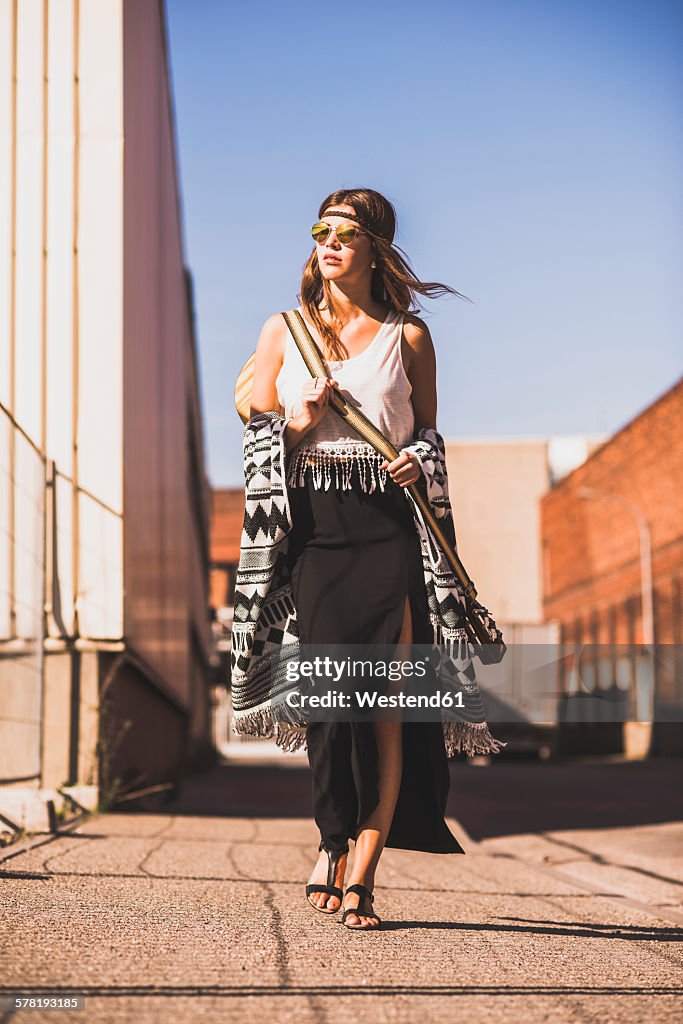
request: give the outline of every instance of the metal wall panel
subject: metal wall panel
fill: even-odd
[[[47,51],[49,85],[47,96],[48,115],[46,239],[47,249],[46,284],[46,378],[46,444],[48,453],[64,474],[73,475],[73,416],[75,325],[74,303],[75,263],[74,253],[76,208],[75,197],[75,73],[74,0],[49,0]]]
[[[13,180],[14,142],[13,126],[14,108],[14,62],[13,57],[14,43],[13,0],[0,0],[0,314],[0,401],[7,407],[11,407],[11,395],[12,275]]]
[[[208,647],[207,595],[193,581],[205,572],[205,562],[195,538],[201,527],[190,492],[206,490],[205,479],[197,479],[189,458],[190,436],[196,429],[188,407],[197,398],[192,359],[193,338],[185,276],[172,112],[161,5],[152,0],[124,4],[125,207],[124,212],[124,401],[125,529],[124,561],[126,585],[125,634],[164,677],[189,708],[192,704],[193,673],[191,669],[190,624],[195,619]],[[201,437],[194,437],[194,444],[203,445]]]
[[[0,441],[3,445],[0,466],[0,493],[6,497],[0,504],[0,590],[3,596],[0,623],[0,779],[29,779],[40,773],[43,649],[44,538],[45,465],[43,457],[19,430],[11,422],[7,414],[0,410]]]
[[[206,586],[208,507],[194,335],[184,257],[163,5],[156,0],[0,0],[0,403],[0,702],[0,750],[24,772],[39,770],[43,633],[47,623],[50,651],[61,658],[60,640],[126,641],[132,654],[150,665],[150,676],[197,717],[192,734],[205,731],[204,677],[208,660],[209,631]],[[52,689],[61,704],[52,707],[46,745],[63,738],[70,714],[70,684]],[[55,679],[69,680],[68,654]],[[13,729],[22,720],[32,738]],[[46,569],[44,539],[47,531],[49,563]]]
[[[120,2],[101,3],[89,1],[80,3],[78,112],[79,116],[78,217],[78,416],[77,439],[79,457],[78,482],[118,512],[122,512],[122,222],[123,166],[122,15]]]
[[[42,445],[43,437],[41,377],[42,371],[42,324],[44,299],[42,285],[43,258],[44,162],[43,57],[43,0],[26,0],[18,5],[17,48],[16,139],[15,217],[16,221],[15,332],[15,402],[12,411],[18,421],[37,444]]]

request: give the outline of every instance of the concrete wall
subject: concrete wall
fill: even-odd
[[[539,503],[549,486],[546,441],[503,440],[494,438],[480,441],[450,437],[446,444],[447,469],[459,554],[476,587],[481,601],[492,613],[497,622],[536,623],[543,619]]]

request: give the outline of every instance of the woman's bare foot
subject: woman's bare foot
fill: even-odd
[[[328,854],[325,850],[321,850],[316,864],[307,884],[326,884],[328,872]],[[314,892],[307,898],[319,908],[323,908],[330,913],[338,909],[341,901],[334,895],[323,892]],[[332,884],[343,890],[343,885],[348,857],[348,853],[344,853],[339,856],[336,874]]]

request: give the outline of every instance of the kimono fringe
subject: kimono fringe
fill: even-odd
[[[233,719],[232,727],[233,732],[238,735],[248,735],[256,737],[271,738],[275,737],[276,745],[285,752],[293,752],[301,748],[306,748],[306,725],[298,722],[274,719],[272,709],[268,707],[263,707]],[[454,757],[457,753],[462,752],[469,756],[476,754],[498,753],[507,743],[492,736],[487,723],[481,724],[450,720],[442,720],[442,724],[445,746],[448,757]]]
[[[275,716],[271,705],[263,706],[245,714],[238,714],[234,716],[232,723],[232,730],[235,734],[272,739],[275,736],[276,745],[287,752],[299,749],[306,742],[306,725],[292,713],[294,709],[289,709],[286,704],[278,704]]]
[[[303,486],[306,480],[306,473],[312,473],[313,484],[316,490],[329,490],[332,483],[333,470],[336,489],[351,490],[353,486],[352,477],[354,465],[358,467],[361,487],[367,493],[372,493],[378,488],[382,491],[386,490],[387,470],[379,470],[379,466],[383,460],[377,451],[368,443],[350,444],[331,443],[327,448],[322,441],[315,445],[303,445],[294,450],[290,459],[287,472],[287,484],[292,487]]]
[[[498,753],[501,748],[506,746],[507,742],[502,741],[493,737],[486,723],[466,723],[459,721],[448,720],[442,722],[447,755],[451,757],[461,751],[468,755],[492,753]]]
[[[286,752],[292,752],[306,746],[306,727],[281,725],[276,732],[276,745]]]

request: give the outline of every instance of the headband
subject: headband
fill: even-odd
[[[326,210],[322,216],[337,216],[342,217],[349,220],[354,220],[361,226],[365,227],[364,222],[354,214],[350,214],[346,212],[332,209],[333,210]]]
[[[362,227],[372,235],[373,234],[372,229],[368,228],[364,220],[361,219],[354,214],[350,214],[344,211],[329,209],[324,212],[322,216],[338,216],[346,219],[355,221]],[[383,236],[375,236],[376,237],[385,237]]]

